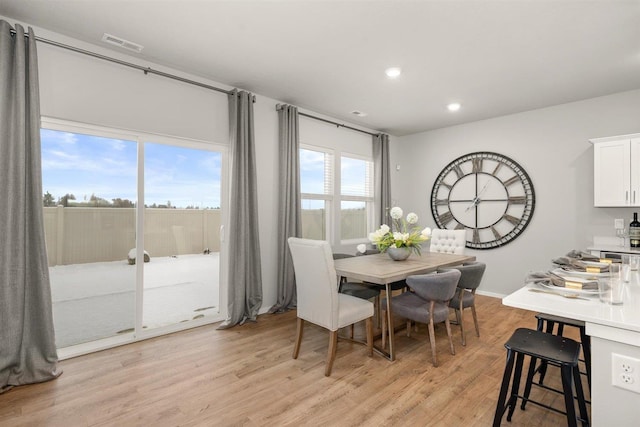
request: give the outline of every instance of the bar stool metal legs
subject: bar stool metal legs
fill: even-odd
[[[588,415],[578,368],[579,344],[574,340],[534,330],[519,327],[505,344],[507,351],[506,364],[493,422],[494,427],[499,427],[503,416],[507,411],[507,421],[511,421],[518,399],[522,400],[521,410],[524,410],[528,402],[566,415],[568,426],[577,426],[577,419],[575,411],[573,388],[575,387],[580,415],[580,420],[583,426],[589,426]],[[561,376],[565,406],[564,412],[529,398],[533,383],[532,379],[538,359],[550,363],[558,364],[561,369]],[[530,356],[530,362],[523,396],[519,394],[521,376],[525,356]],[[511,391],[509,394],[509,386],[511,382]]]

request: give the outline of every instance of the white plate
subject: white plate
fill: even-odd
[[[587,278],[591,278],[595,280],[599,278],[606,277],[609,275],[609,272],[598,273],[594,273],[578,271],[568,271],[561,268],[557,268],[551,271],[554,275],[555,274],[564,278],[576,277]]]
[[[590,289],[586,290],[582,289],[575,289],[557,286],[548,284],[545,282],[537,282],[536,284],[544,288],[552,290],[558,293],[570,293],[568,292],[575,293],[581,295],[598,295],[598,289]]]
[[[606,267],[610,265],[609,263],[598,262],[586,261],[582,261],[586,266],[602,268]]]

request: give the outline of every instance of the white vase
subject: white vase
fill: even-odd
[[[411,254],[411,249],[407,247],[393,248],[395,247],[390,247],[387,249],[387,253],[392,260],[397,261],[402,261],[407,259]]]

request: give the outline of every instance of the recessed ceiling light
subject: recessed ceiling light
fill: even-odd
[[[388,78],[394,79],[400,76],[401,72],[401,68],[397,67],[386,68],[385,73]]]
[[[351,114],[355,115],[359,117],[363,117],[367,116],[367,113],[361,111],[355,110],[350,112],[352,113]]]
[[[454,112],[460,110],[461,106],[461,104],[459,103],[451,103],[447,105],[447,109],[452,112]]]

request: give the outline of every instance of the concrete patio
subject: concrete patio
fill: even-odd
[[[127,259],[119,261],[52,266],[50,270],[56,343],[59,349],[132,331],[135,324],[135,284],[136,266],[128,264]],[[219,251],[208,254],[195,254],[161,257],[152,257],[150,262],[144,264],[143,328],[154,328],[187,321],[204,316],[216,316],[219,310]]]

